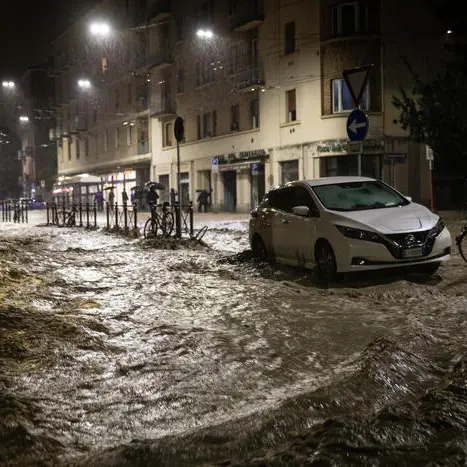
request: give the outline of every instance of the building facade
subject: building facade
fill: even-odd
[[[416,200],[427,203],[429,199],[429,170],[424,147],[410,142],[398,123],[392,99],[399,85],[410,86],[410,74],[405,63],[426,76],[432,75],[441,55],[443,36],[419,5],[407,5],[398,0],[359,1],[321,0],[289,2],[282,0],[232,0],[226,1],[144,0],[136,4],[115,0],[106,2],[87,16],[81,24],[56,40],[56,47],[69,50],[86,25],[95,17],[107,18],[120,28],[120,38],[108,38],[105,47],[96,51],[85,47],[73,68],[68,57],[57,79],[60,95],[58,137],[58,166],[61,177],[90,174],[100,180],[102,188],[113,186],[129,189],[150,180],[161,182],[168,189],[177,189],[177,152],[173,129],[174,119],[178,115],[184,118],[186,136],[180,145],[180,198],[182,202],[195,201],[201,189],[210,191],[212,208],[216,210],[246,212],[255,206],[270,187],[297,179],[357,174],[360,151],[362,174],[381,178]],[[343,70],[366,65],[373,65],[361,104],[369,119],[369,133],[362,145],[349,142],[346,131],[346,120],[354,105],[343,77]],[[84,94],[68,95],[65,88],[86,75],[94,85]]]

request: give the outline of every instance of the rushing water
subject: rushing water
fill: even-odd
[[[2,294],[0,317],[0,454],[0,464],[23,465],[43,464],[112,465],[397,465],[465,465],[467,445],[466,304],[467,269],[457,256],[432,279],[383,275],[360,276],[326,288],[309,272],[254,263],[243,250],[246,245],[245,224],[212,226],[205,240],[217,248],[155,248],[140,240],[128,240],[103,233],[38,227],[11,233],[0,239]]]

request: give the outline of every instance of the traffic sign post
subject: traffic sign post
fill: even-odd
[[[343,75],[344,80],[350,92],[355,108],[348,117],[346,126],[348,138],[352,141],[360,141],[360,150],[358,156],[358,174],[360,177],[362,172],[363,140],[367,137],[369,121],[366,115],[363,111],[359,109],[362,98],[364,94],[365,88],[368,82],[369,74],[374,65],[367,65],[365,66],[344,70]]]
[[[177,179],[178,209],[176,209],[176,236],[180,238],[181,236],[181,211],[182,207],[181,190],[181,184],[180,161],[180,143],[184,138],[184,122],[182,117],[178,116],[174,123],[174,135],[176,139],[177,143]]]
[[[432,212],[434,209],[434,199],[433,178],[433,168],[434,154],[433,150],[430,146],[426,145],[426,158],[429,164],[430,178],[430,205]]]

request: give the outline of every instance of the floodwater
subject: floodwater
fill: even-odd
[[[467,266],[457,255],[432,278],[383,274],[347,278],[342,282],[324,287],[311,272],[256,263],[249,256],[245,221],[212,222],[204,239],[207,245],[155,245],[140,239],[128,239],[98,231],[34,226],[34,218],[28,226],[4,227],[0,235],[1,308],[0,313],[0,465],[30,465],[129,466],[140,465],[314,465],[318,466],[365,465],[465,465],[467,457],[467,297]],[[451,225],[453,235],[459,228],[459,222]]]

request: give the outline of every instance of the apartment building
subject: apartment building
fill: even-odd
[[[343,75],[344,69],[373,64],[361,106],[369,116],[369,133],[363,144],[362,174],[381,178],[417,200],[425,202],[429,199],[429,174],[424,147],[410,142],[397,123],[397,113],[391,102],[400,85],[410,85],[410,75],[404,63],[404,57],[416,71],[429,76],[435,68],[441,54],[443,33],[419,5],[387,0],[343,2],[339,0],[228,0],[144,0],[135,5],[123,0],[105,2],[56,42],[57,49],[69,50],[77,37],[83,37],[84,25],[99,16],[119,25],[120,39],[108,37],[105,47],[82,50],[82,59],[62,68],[57,80],[61,102],[58,109],[61,125],[57,134],[59,175],[73,177],[89,174],[102,186],[130,187],[151,179],[177,190],[177,158],[172,123],[178,114],[185,120],[185,138],[180,147],[180,178],[182,203],[194,200],[201,189],[210,190],[213,209],[245,212],[254,207],[268,188],[291,180],[336,175],[356,174],[360,146],[349,142],[346,133],[346,119],[353,106]],[[73,94],[66,94],[85,69],[93,84],[84,94],[75,85]],[[86,196],[95,188],[80,186]]]

